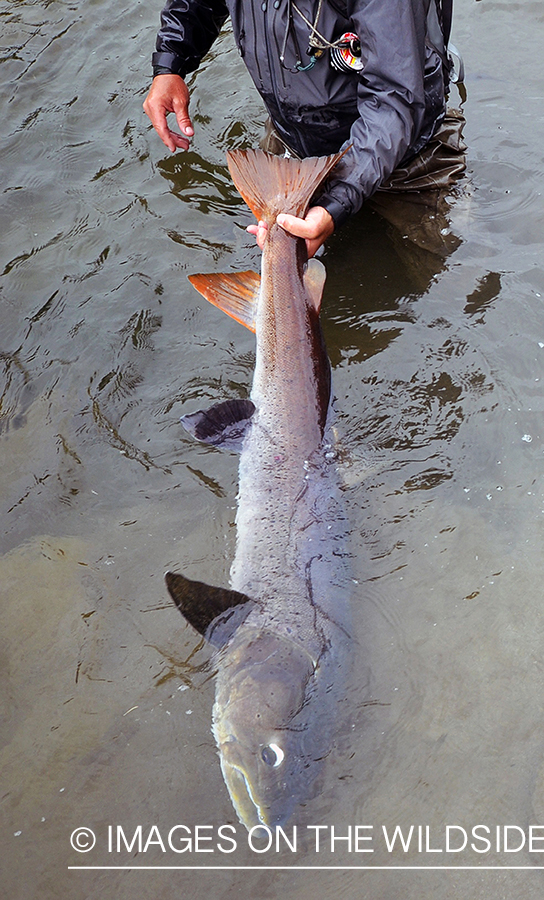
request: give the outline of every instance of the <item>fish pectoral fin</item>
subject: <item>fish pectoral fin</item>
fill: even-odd
[[[255,316],[258,296],[260,291],[260,275],[252,270],[236,273],[225,273],[197,274],[189,276],[190,282],[207,300],[253,332],[255,332]]]
[[[253,402],[248,399],[231,399],[214,405],[206,410],[201,410],[181,417],[181,422],[189,433],[199,441],[239,452],[246,432],[255,409]]]
[[[201,582],[191,580],[180,574],[167,572],[165,576],[166,585],[171,596],[182,615],[191,626],[215,646],[220,647],[225,645],[238,626],[245,618],[255,603],[246,595],[236,591],[211,586]]]
[[[314,258],[309,259],[303,275],[304,285],[308,296],[312,302],[317,314],[320,311],[322,298],[326,277],[326,271],[325,267],[319,260]]]

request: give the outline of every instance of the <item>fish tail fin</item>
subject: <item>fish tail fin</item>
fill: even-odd
[[[259,149],[229,151],[227,155],[228,166],[232,178],[239,192],[258,220],[264,220],[270,225],[274,223],[279,213],[287,213],[304,218],[312,196],[320,184],[346,151],[326,157],[311,157],[300,160],[292,157],[282,157],[273,155]]]

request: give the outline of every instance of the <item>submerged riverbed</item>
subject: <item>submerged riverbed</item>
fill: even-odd
[[[4,112],[1,145],[0,408],[2,533],[0,630],[2,871],[7,898],[71,898],[268,897],[306,898],[334,893],[346,900],[542,897],[544,814],[544,630],[541,614],[544,519],[544,298],[542,5],[536,1],[456,0],[454,41],[464,54],[467,96],[452,93],[467,118],[468,172],[448,211],[446,257],[437,257],[366,209],[329,242],[324,259],[328,274],[322,320],[332,365],[337,428],[351,535],[357,651],[346,703],[349,713],[326,765],[319,791],[286,834],[296,846],[249,847],[223,784],[210,726],[214,689],[210,656],[167,598],[162,575],[169,567],[212,584],[226,585],[234,548],[238,457],[193,442],[179,424],[179,416],[227,397],[247,397],[254,363],[254,336],[203,301],[186,279],[191,272],[259,268],[259,254],[244,230],[252,217],[232,185],[225,162],[226,149],[257,145],[265,115],[226,29],[191,84],[195,138],[190,152],[169,156],[142,113],[160,4],[116,5],[100,0],[80,8],[65,2],[0,0]],[[74,866],[194,866],[181,871],[73,870]],[[471,866],[472,870],[397,870],[399,866]],[[398,825],[408,845],[387,843]]]

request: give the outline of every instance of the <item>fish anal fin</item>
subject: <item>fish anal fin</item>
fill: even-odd
[[[257,301],[260,289],[260,275],[252,270],[236,273],[218,273],[189,275],[189,279],[192,284],[208,301],[222,310],[228,315],[255,333],[255,316]]]
[[[193,628],[215,646],[221,647],[227,642],[236,628],[245,618],[253,606],[253,601],[244,594],[224,588],[213,587],[201,582],[191,580],[178,573],[167,572],[165,576],[166,585],[171,596],[182,615]]]
[[[230,399],[214,405],[208,409],[185,415],[181,417],[181,421],[187,431],[201,442],[233,450],[240,451],[250,421],[256,407],[250,399]]]
[[[303,277],[304,283],[308,296],[312,303],[317,313],[319,314],[326,277],[326,270],[324,265],[317,259],[311,257],[308,261]]]
[[[297,216],[304,216],[312,196],[320,184],[346,151],[326,157],[310,157],[300,160],[293,157],[282,157],[273,155],[259,149],[234,150],[227,153],[227,162],[231,176],[239,192],[258,220],[264,219],[270,227],[279,213],[288,213]]]

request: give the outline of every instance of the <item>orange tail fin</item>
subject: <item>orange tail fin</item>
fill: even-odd
[[[287,213],[301,217],[305,215],[311,198],[319,185],[343,155],[343,152],[326,157],[310,157],[302,160],[275,156],[258,149],[230,151],[227,155],[228,166],[233,180],[239,192],[257,219],[263,219],[271,226],[279,213]]]

